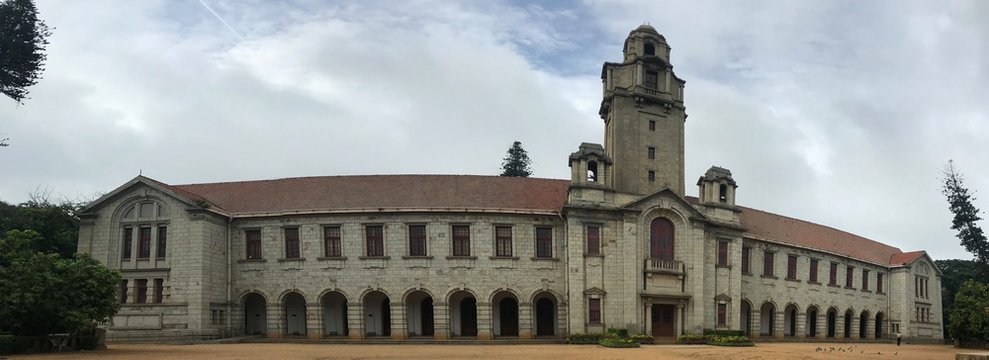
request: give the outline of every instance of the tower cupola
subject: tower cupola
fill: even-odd
[[[699,199],[701,204],[721,204],[731,206],[735,206],[735,191],[738,187],[729,170],[721,167],[713,166],[696,182],[699,189]]]

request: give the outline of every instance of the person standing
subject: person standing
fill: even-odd
[[[902,337],[902,334],[898,331],[897,330],[896,336],[897,346],[900,346]]]

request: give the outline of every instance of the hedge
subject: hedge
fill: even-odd
[[[613,348],[636,348],[641,346],[638,341],[628,338],[617,338],[605,337],[600,340],[599,344],[606,347]]]
[[[568,344],[599,344],[602,334],[573,334],[565,337],[565,342]]]

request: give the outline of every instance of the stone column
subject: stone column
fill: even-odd
[[[772,337],[780,339],[784,337],[785,331],[785,311],[780,311],[779,309],[775,309],[773,313],[773,317],[772,321],[774,322],[773,331]]]
[[[348,338],[352,340],[363,340],[365,332],[364,325],[363,303],[357,303],[353,304],[347,303],[347,322]]]
[[[434,340],[448,340],[450,337],[450,333],[449,310],[447,306],[447,303],[434,300],[433,306],[434,310]]]
[[[534,321],[534,308],[532,303],[524,302],[526,303],[519,303],[519,339],[532,339],[535,334],[534,330],[535,326]]]
[[[268,303],[266,306],[267,337],[272,338],[281,338],[284,334],[284,319],[283,310],[281,304],[273,303]]]
[[[866,330],[866,339],[871,340],[875,340],[875,319],[871,317],[867,319]]]
[[[795,337],[802,339],[806,338],[807,331],[806,326],[807,324],[806,313],[798,311],[797,315],[796,324],[796,332]]]
[[[323,336],[323,332],[321,308],[318,303],[312,303],[310,302],[306,304],[306,330],[307,338],[312,339],[318,339]]]
[[[817,324],[816,339],[825,339],[827,335],[827,320],[826,313],[823,317],[821,312],[817,312],[816,319]]]
[[[652,306],[651,304],[647,302],[645,306],[645,333],[651,335],[652,333]]]
[[[492,305],[489,303],[484,303],[478,302],[476,307],[477,313],[477,339],[482,340],[489,340],[493,339],[492,324]]]
[[[836,314],[835,319],[835,337],[836,339],[840,339],[844,338],[844,317]]]
[[[674,338],[678,337],[679,335],[683,333],[683,327],[685,312],[685,308],[682,303],[676,305],[675,317]]]
[[[406,308],[405,303],[398,302],[400,303],[392,303],[390,307],[390,314],[391,322],[390,327],[391,339],[396,340],[405,340],[407,336]]]
[[[750,328],[752,328],[752,337],[754,338],[758,337],[762,337],[761,309],[752,309],[751,312],[750,324]]]
[[[851,317],[851,321],[850,323],[851,327],[850,336],[851,339],[855,340],[859,339],[859,317],[854,315]]]

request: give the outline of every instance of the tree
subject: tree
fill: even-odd
[[[972,280],[967,280],[960,288],[955,298],[955,306],[950,315],[948,330],[963,347],[983,347],[989,339],[989,285]]]
[[[49,43],[47,39],[51,34],[47,25],[39,19],[37,9],[32,0],[0,0],[0,92],[14,99],[17,103],[22,104],[28,93],[27,88],[36,84],[41,77],[46,59],[45,48]]]
[[[945,321],[946,338],[954,339],[958,337],[950,331],[951,327],[951,319],[950,315],[953,311],[956,294],[958,293],[963,283],[968,280],[974,280],[989,285],[989,270],[986,266],[971,260],[951,259],[947,260],[935,260],[935,264],[940,270],[943,275],[941,279],[942,293],[942,317]]]
[[[48,194],[32,194],[30,201],[14,206],[0,200],[0,239],[8,230],[32,230],[40,234],[39,238],[30,245],[33,250],[46,253],[53,252],[65,258],[71,257],[76,251],[76,246],[78,239],[78,219],[75,215],[81,204],[68,201],[55,202],[48,200]]]
[[[513,145],[508,149],[506,157],[504,159],[502,166],[503,171],[500,176],[523,177],[529,177],[532,173],[530,167],[531,161],[528,156],[526,150],[522,148],[520,141],[514,141]]]
[[[21,336],[41,336],[53,333],[85,334],[91,332],[100,323],[107,321],[118,309],[117,290],[121,277],[118,273],[105,267],[98,261],[85,254],[77,254],[71,258],[63,258],[56,254],[33,251],[31,244],[40,241],[40,234],[32,230],[10,230],[0,241],[0,333],[9,333]]]
[[[953,167],[953,162],[949,160],[948,164],[944,170],[942,193],[946,196],[949,203],[949,209],[954,215],[951,229],[958,231],[957,236],[964,247],[975,256],[976,261],[989,266],[989,242],[982,230],[977,223],[980,219],[979,210],[971,203],[976,199],[969,194],[969,190],[964,185],[962,175]]]

